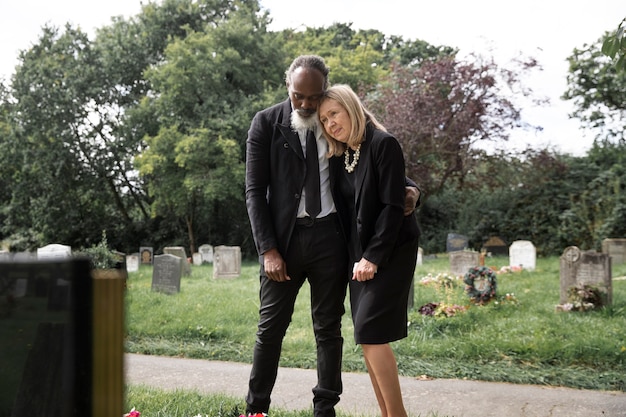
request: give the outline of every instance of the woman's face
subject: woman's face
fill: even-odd
[[[352,122],[345,108],[339,104],[335,99],[324,99],[319,108],[319,118],[327,135],[340,142],[347,143],[352,129]]]

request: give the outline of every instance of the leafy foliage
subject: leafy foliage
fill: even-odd
[[[617,58],[615,65],[618,70],[622,71],[626,71],[626,35],[625,33],[626,17],[620,23],[615,31],[611,34],[606,36],[602,44],[602,53],[613,59]]]

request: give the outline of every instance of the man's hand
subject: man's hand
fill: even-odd
[[[265,272],[269,279],[274,281],[279,282],[289,281],[291,279],[287,274],[287,269],[286,264],[278,250],[274,248],[267,251],[263,254],[264,260],[264,268]]]
[[[405,202],[404,215],[406,216],[411,215],[414,211],[416,207],[419,200],[420,194],[420,190],[415,187],[406,186],[405,188],[406,192],[405,197]]]

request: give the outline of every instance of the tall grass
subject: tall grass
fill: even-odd
[[[515,302],[492,302],[484,306],[470,305],[461,280],[451,287],[419,284],[420,279],[428,274],[447,273],[450,267],[446,255],[424,261],[415,271],[415,307],[409,314],[409,337],[393,344],[401,374],[408,376],[426,375],[437,378],[457,378],[572,387],[589,389],[626,391],[626,280],[613,280],[613,304],[600,310],[585,312],[555,312],[555,305],[559,303],[559,258],[538,258],[536,270],[497,275],[498,297],[510,294]],[[245,362],[251,363],[258,312],[258,264],[247,261],[242,267],[242,275],[233,280],[213,280],[211,265],[193,266],[191,277],[183,277],[179,294],[165,295],[151,290],[152,267],[142,266],[138,272],[128,275],[126,352]],[[315,368],[315,349],[310,316],[309,288],[305,284],[297,301],[296,311],[284,342],[280,366]],[[343,318],[345,371],[365,371],[361,353],[353,341],[349,305],[346,299],[347,314]],[[430,301],[467,306],[467,310],[450,317],[422,316],[416,309]],[[508,258],[491,258],[486,263],[496,269],[507,264]],[[613,265],[613,278],[626,275],[626,265]]]

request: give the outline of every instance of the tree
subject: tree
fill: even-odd
[[[464,180],[482,154],[474,145],[480,141],[490,141],[507,140],[510,129],[520,126],[520,113],[514,102],[502,92],[500,83],[523,94],[531,94],[520,87],[520,74],[537,66],[534,60],[520,61],[521,71],[500,70],[494,62],[458,62],[452,56],[433,60],[426,60],[419,66],[409,67],[393,65],[391,74],[374,90],[367,95],[365,102],[379,117],[388,130],[392,132],[402,144],[407,167],[407,175],[417,181],[423,189],[426,198],[440,192],[448,182],[453,181],[459,188],[464,184]]]
[[[266,31],[267,19],[257,14],[258,9],[241,7],[229,15],[228,19],[205,31],[190,33],[185,38],[173,41],[166,49],[163,62],[145,73],[153,89],[140,110],[158,120],[160,128],[157,133],[146,137],[147,147],[137,159],[137,166],[148,185],[153,202],[152,213],[159,216],[176,216],[186,227],[188,244],[194,252],[200,223],[213,232],[219,230],[219,222],[210,218],[207,208],[227,207],[232,231],[232,224],[247,224],[243,199],[243,140],[259,95],[263,94],[267,86],[279,84],[281,78],[282,66],[281,54]],[[231,237],[228,233],[209,233],[212,239],[222,241]],[[237,237],[241,242],[243,237],[240,233]]]
[[[621,143],[625,138],[624,133],[626,126],[626,96],[624,92],[626,88],[626,71],[619,71],[601,51],[601,45],[607,34],[591,45],[586,44],[580,49],[575,49],[568,59],[569,67],[567,78],[568,87],[562,98],[573,102],[574,110],[571,116],[580,120],[584,128],[596,132],[596,140],[610,139]]]

